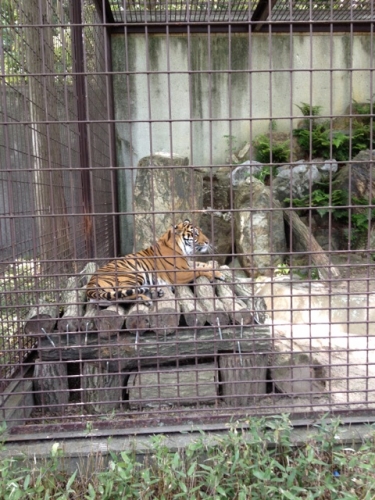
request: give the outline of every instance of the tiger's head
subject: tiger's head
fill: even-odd
[[[182,254],[188,256],[199,253],[206,253],[212,251],[212,247],[208,238],[207,238],[199,227],[195,226],[188,220],[184,220],[173,227],[164,235],[161,237],[167,236],[168,244],[172,249],[175,246],[179,248]],[[170,240],[174,237],[174,242]]]

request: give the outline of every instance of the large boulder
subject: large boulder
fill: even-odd
[[[375,151],[363,150],[356,155],[351,162],[340,168],[332,183],[332,189],[337,190],[341,190],[348,193],[350,192],[353,200],[353,197],[371,202],[375,197],[375,166],[369,161],[375,161]]]
[[[205,173],[203,180],[203,203],[204,211],[200,220],[200,226],[202,230],[210,240],[214,248],[215,259],[221,264],[225,264],[229,255],[233,254],[232,241],[232,226],[233,222],[230,210],[230,192],[229,177],[231,168],[226,166],[224,167],[212,167],[210,171]],[[199,256],[199,260],[206,260]]]
[[[355,207],[351,211],[352,217],[362,213],[365,220],[368,218],[369,210],[365,205],[372,204],[375,197],[375,166],[370,162],[375,160],[375,151],[363,150],[356,155],[351,162],[341,168],[333,180],[332,185],[332,190],[340,190],[347,194],[351,193],[351,199],[348,198],[347,202]],[[373,248],[374,238],[374,228],[371,228],[370,241],[368,237],[367,227],[363,225],[362,230],[353,229],[352,233],[351,246],[352,249],[365,250]]]
[[[331,175],[337,171],[338,166],[336,161],[325,161],[321,159],[317,159],[309,163],[301,160],[292,165],[286,165],[278,168],[277,175],[273,181],[272,186],[273,192],[276,198],[283,204],[286,198],[301,198],[309,194],[312,190],[315,183],[329,179]]]
[[[282,209],[279,203],[273,199],[269,188],[256,178],[250,177],[237,186],[234,197],[235,239],[236,250],[240,263],[249,276],[268,275],[272,274],[272,268],[276,267],[283,262],[283,258],[286,251],[286,242]]]
[[[230,176],[231,180],[232,186],[236,186],[248,178],[249,176],[259,174],[265,166],[261,162],[247,160],[233,169]]]
[[[203,175],[190,166],[188,158],[173,154],[158,153],[141,159],[138,164],[134,192],[134,217],[135,223],[134,233],[135,237],[134,246],[136,251],[149,247],[171,226],[187,218],[197,225],[200,225],[200,214],[195,212],[203,209]]]
[[[315,347],[309,342],[320,338],[328,350],[334,338],[341,340],[345,349],[346,334],[351,334],[367,336],[375,336],[375,294],[350,294],[341,290],[334,294],[320,282],[291,282],[289,277],[285,276],[271,281],[267,278],[257,281],[256,295],[264,298],[270,319],[285,336],[303,340],[308,348]]]
[[[205,235],[210,239],[213,247],[214,259],[221,265],[226,264],[233,254],[234,250],[232,243],[232,230],[233,220],[231,212],[225,212],[209,210],[202,214],[200,226]],[[212,259],[212,256],[208,256],[207,259],[199,256],[199,260],[203,261]]]
[[[277,175],[273,182],[272,187],[276,199],[283,203],[286,198],[301,198],[310,192],[313,184],[321,180],[321,175],[316,165],[312,164],[307,164],[302,161],[295,166],[287,165],[279,168]]]

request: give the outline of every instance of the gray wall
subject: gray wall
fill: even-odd
[[[222,164],[227,156],[228,144],[225,135],[234,135],[239,143],[250,140],[269,129],[271,119],[276,121],[278,131],[289,131],[298,122],[288,118],[302,116],[296,104],[310,101],[310,91],[312,96],[312,104],[322,106],[322,114],[336,116],[344,113],[351,100],[367,101],[375,91],[371,78],[375,65],[371,50],[371,36],[364,34],[352,36],[348,34],[302,34],[292,35],[278,34],[271,37],[266,34],[234,34],[230,37],[218,33],[209,38],[205,35],[169,35],[148,35],[148,42],[144,35],[129,35],[126,46],[123,35],[114,36],[112,41],[114,70],[130,73],[115,76],[115,98],[116,120],[130,120],[131,124],[117,123],[118,163],[123,166],[135,166],[140,158],[156,151],[172,151],[189,157],[192,165]],[[163,120],[149,125],[148,120]],[[240,72],[228,74],[230,69]],[[158,73],[147,76],[147,71]]]
[[[119,174],[119,189],[120,211],[132,212],[132,189],[139,159],[152,153],[171,151],[190,158],[191,165],[217,165],[224,164],[229,152],[228,134],[235,137],[234,148],[269,130],[273,119],[277,131],[292,131],[302,116],[297,104],[308,102],[322,107],[322,115],[335,116],[343,114],[352,100],[366,102],[375,91],[372,76],[375,67],[373,42],[368,34],[305,34],[283,34],[272,35],[264,34],[215,34],[210,36],[202,34],[184,35],[130,35],[126,38],[122,35],[113,35],[112,44],[114,71],[123,73],[114,76],[114,91],[118,166],[124,169]],[[121,253],[132,252],[133,216],[120,216]]]

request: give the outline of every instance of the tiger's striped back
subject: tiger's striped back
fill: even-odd
[[[126,301],[138,298],[151,305],[152,288],[156,286],[156,292],[159,297],[163,296],[163,291],[158,285],[168,284],[172,285],[189,283],[199,276],[206,276],[211,280],[215,278],[223,280],[225,276],[218,271],[213,270],[210,265],[201,263],[199,269],[191,269],[187,260],[188,256],[199,253],[207,253],[212,249],[209,240],[198,227],[193,226],[189,220],[185,220],[165,232],[153,246],[135,253],[128,255],[121,259],[111,261],[96,271],[87,285],[87,296],[89,300],[102,302],[113,301]]]

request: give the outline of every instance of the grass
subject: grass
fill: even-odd
[[[294,446],[292,440],[293,428],[287,415],[278,417],[253,419],[232,425],[226,434],[220,436],[204,434],[181,451],[171,451],[167,446],[164,435],[153,437],[149,454],[141,463],[134,451],[123,451],[118,455],[112,454],[108,463],[97,461],[94,469],[80,467],[72,474],[65,472],[63,452],[57,442],[52,447],[50,459],[41,465],[27,459],[5,459],[0,464],[0,498],[5,499],[101,499],[105,500],[128,499],[182,499],[186,500],[217,499],[245,500],[250,499],[375,499],[375,443],[373,429],[369,429],[369,439],[358,449],[344,447],[340,439],[340,421],[325,419],[315,426],[314,438],[309,439],[302,445]]]

